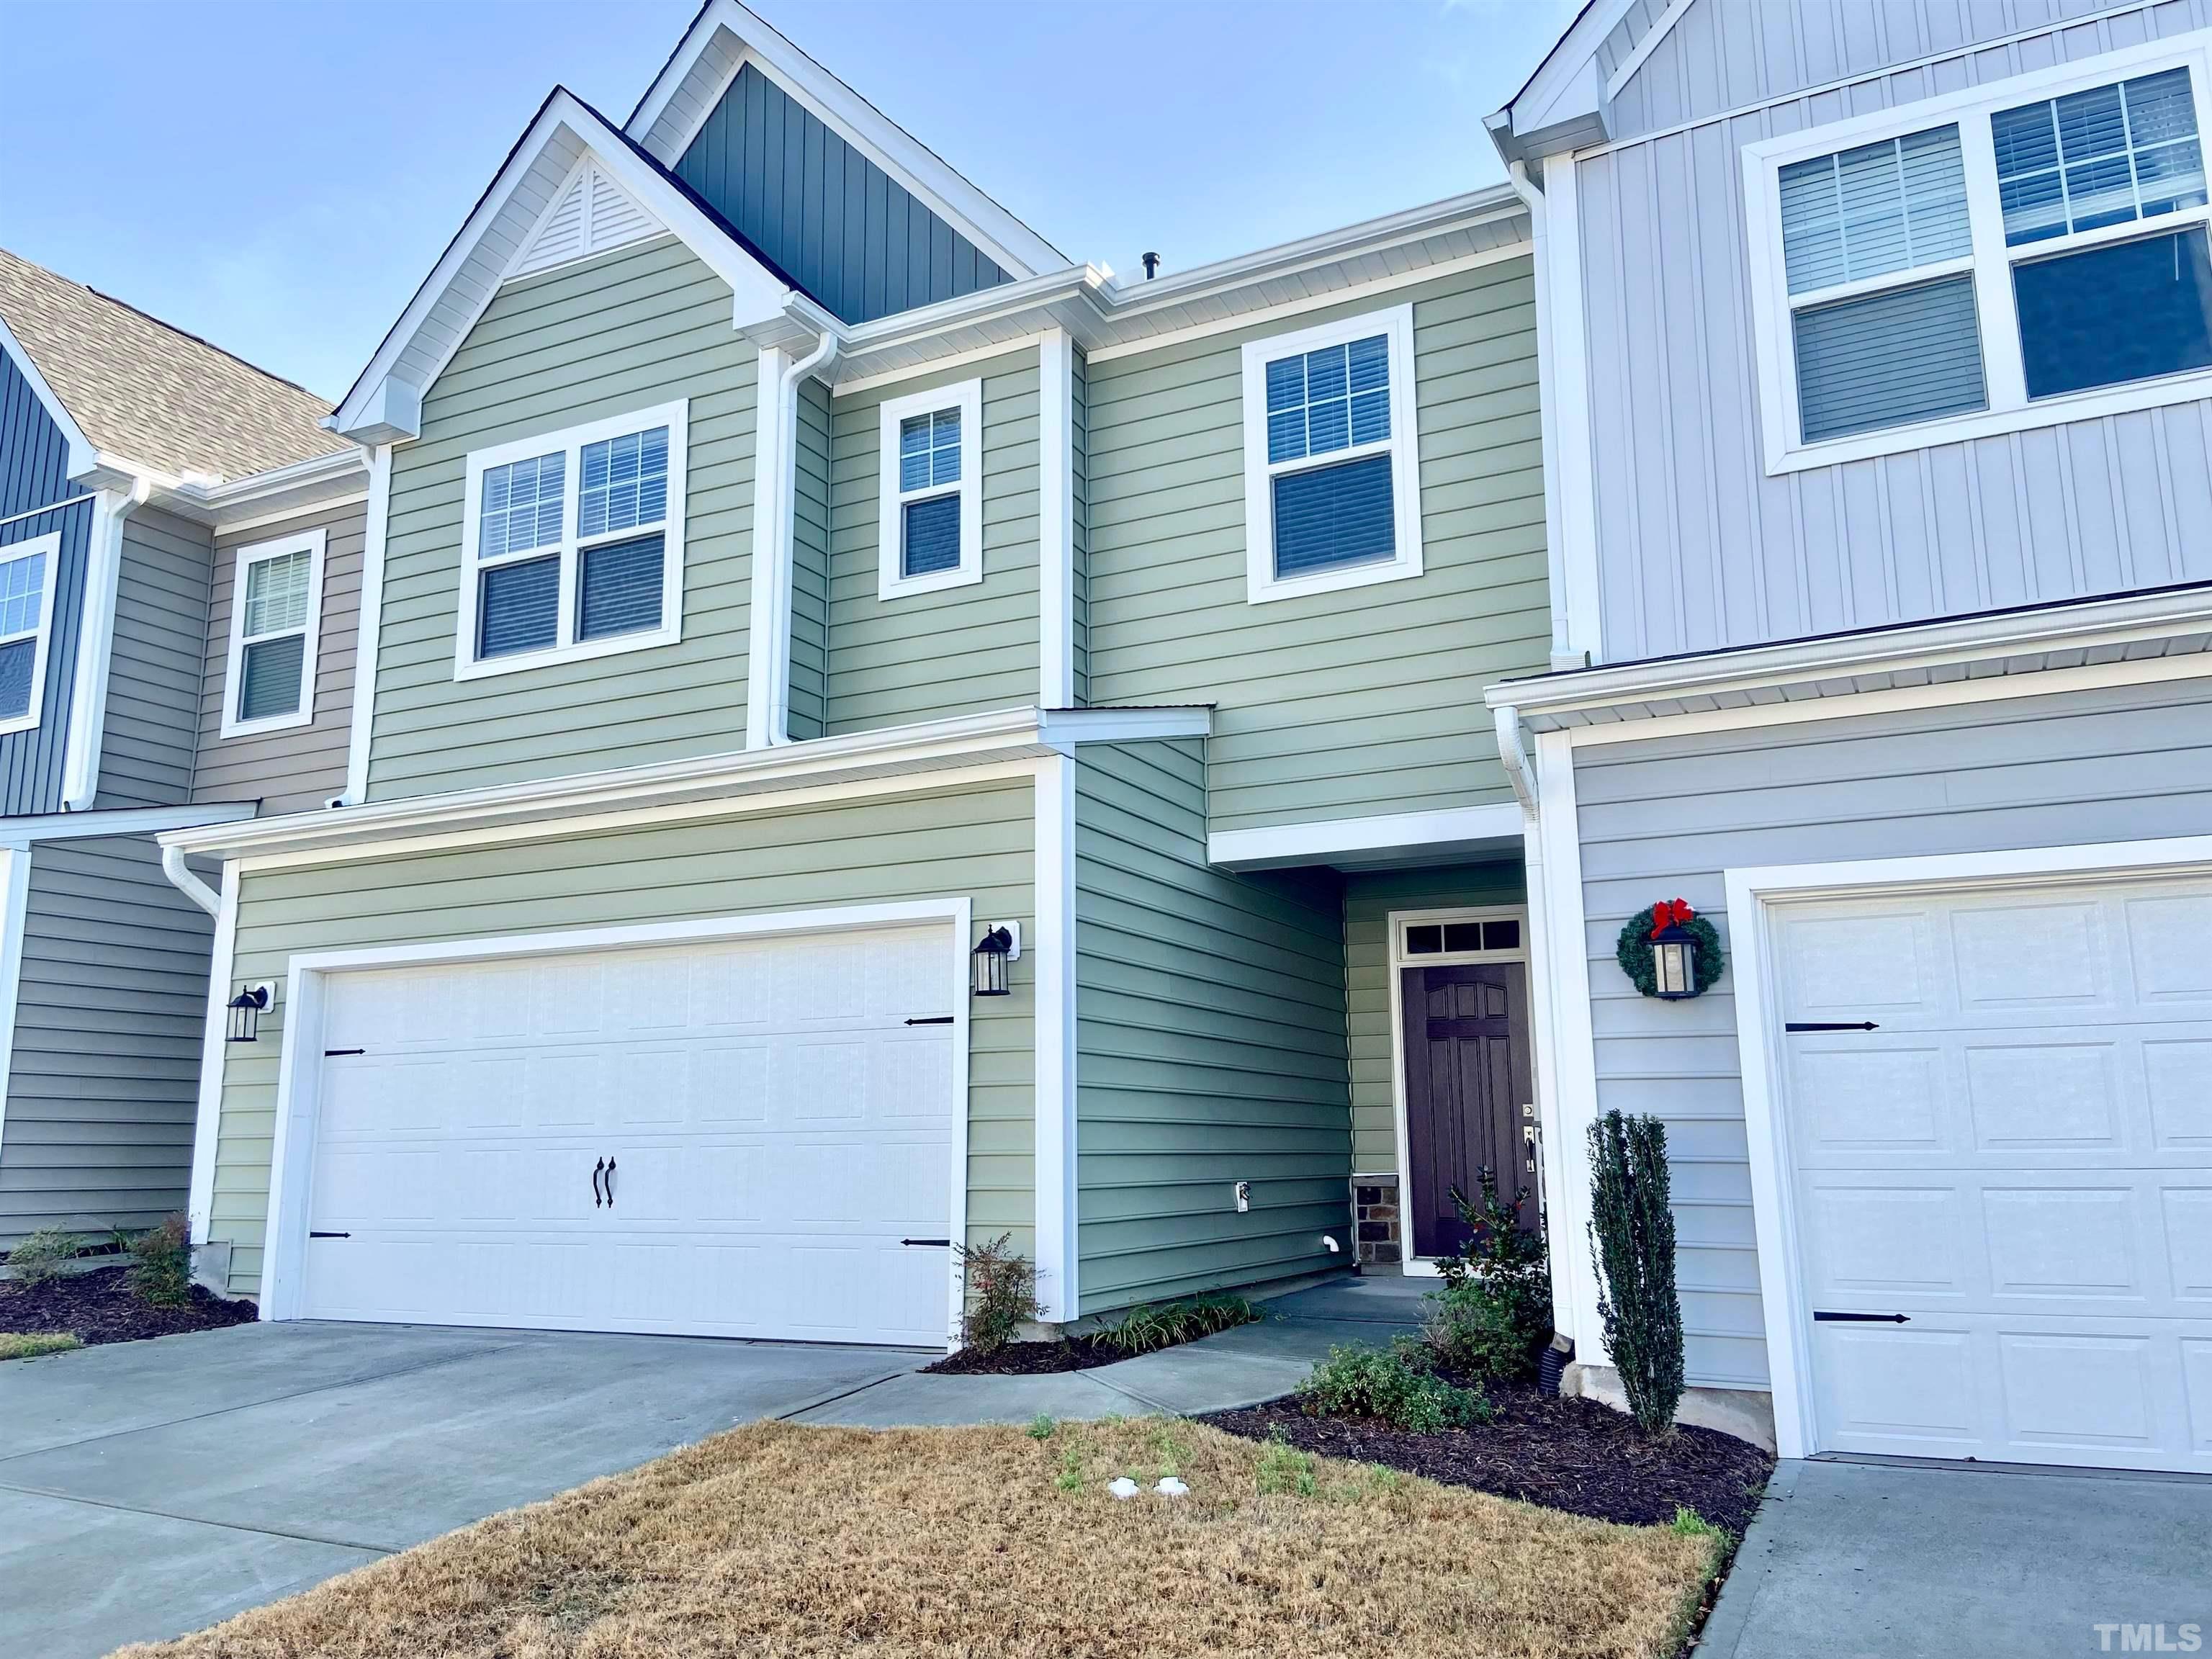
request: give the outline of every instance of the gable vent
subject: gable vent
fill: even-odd
[[[659,222],[589,158],[569,177],[556,205],[508,275],[520,276],[641,240],[661,232]]]

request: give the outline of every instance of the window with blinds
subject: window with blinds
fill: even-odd
[[[238,549],[232,581],[228,667],[221,735],[228,738],[305,724],[313,719],[316,647],[325,532],[319,530]]]
[[[885,401],[879,410],[879,599],[887,599],[979,582],[982,580],[980,486],[982,466],[982,382],[975,380]]]
[[[36,723],[51,610],[51,585],[58,552],[59,535],[51,533],[0,550],[0,729],[18,730]]]

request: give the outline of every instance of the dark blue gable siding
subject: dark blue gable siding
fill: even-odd
[[[40,725],[0,737],[0,815],[58,811],[86,559],[94,513],[90,501],[20,519],[13,516],[80,493],[67,479],[67,441],[6,353],[0,351],[0,547],[10,546],[58,530],[61,538]]]
[[[858,323],[1006,283],[1010,275],[759,71],[746,64],[675,167],[678,176],[844,322]]]

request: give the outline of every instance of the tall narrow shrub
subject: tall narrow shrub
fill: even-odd
[[[1628,1116],[1613,1109],[1589,1127],[1592,1178],[1591,1235],[1600,1277],[1600,1309],[1604,1336],[1634,1417],[1647,1436],[1668,1435],[1685,1385],[1683,1323],[1675,1282],[1675,1229],[1669,1205],[1670,1181],[1663,1125],[1654,1116]]]

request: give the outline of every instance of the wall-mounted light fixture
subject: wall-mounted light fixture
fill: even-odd
[[[274,987],[266,981],[245,986],[228,1003],[228,1040],[232,1042],[257,1042],[260,1015],[273,1004]]]
[[[1685,1000],[1696,994],[1697,939],[1686,925],[1687,916],[1678,919],[1668,919],[1653,929],[1650,937],[1656,997],[1665,1000]]]
[[[1021,951],[1019,922],[999,922],[990,926],[972,951],[972,990],[977,998],[1009,995],[1007,963],[1019,959]]]

